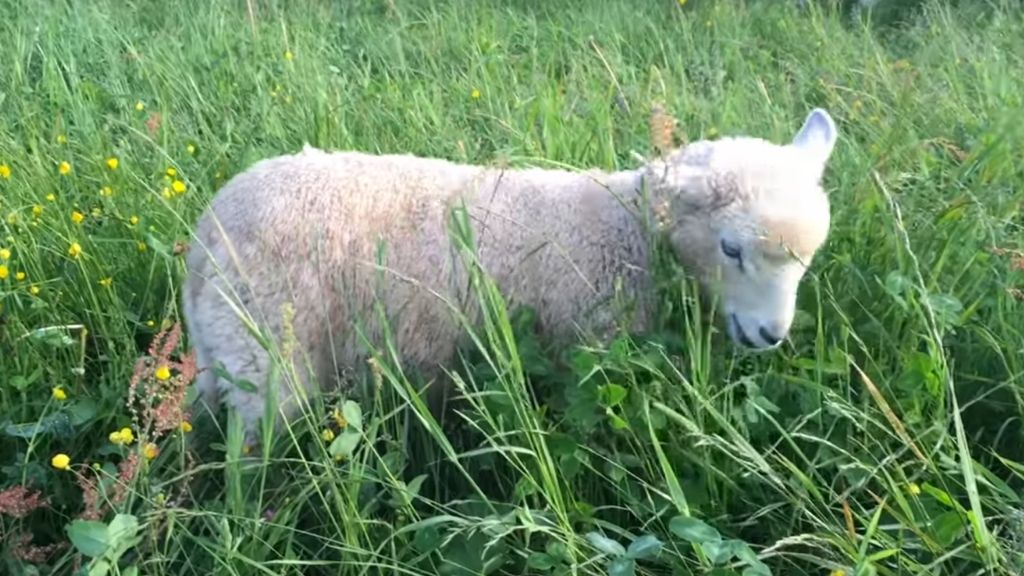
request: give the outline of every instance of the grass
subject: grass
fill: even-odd
[[[1023,150],[1024,26],[1019,2],[910,3],[881,20],[816,3],[803,10],[788,2],[441,2],[356,0],[342,3],[29,2],[5,8],[0,31],[0,421],[0,574],[712,574],[1018,574],[1024,571],[1024,317]],[[461,430],[445,431],[408,400],[409,380],[385,345],[371,368],[370,395],[328,399],[259,454],[243,455],[238,426],[184,432],[174,418],[188,379],[187,339],[174,343],[184,248],[194,219],[220,184],[258,159],[310,145],[438,156],[468,162],[614,168],[635,166],[630,151],[650,154],[648,119],[656,102],[680,120],[680,140],[743,133],[784,141],[814,105],[831,110],[842,134],[825,180],[833,204],[833,232],[801,290],[800,314],[789,344],[777,353],[750,358],[728,344],[677,268],[663,262],[661,326],[650,334],[621,335],[605,347],[548,348],[529,332],[529,311],[507,311],[480,269],[480,301],[486,314],[453,377],[471,398]],[[128,396],[133,377],[140,389],[168,393],[162,427],[152,395]],[[69,457],[67,470],[50,463],[57,453]],[[115,434],[131,427],[132,443]],[[155,369],[172,364],[170,380]]]

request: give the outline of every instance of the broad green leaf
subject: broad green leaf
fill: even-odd
[[[701,544],[707,542],[716,542],[721,541],[722,537],[716,529],[697,518],[684,516],[677,516],[670,521],[670,531],[677,536],[692,543]]]
[[[635,564],[634,559],[622,557],[614,560],[609,564],[608,571],[608,576],[633,576],[635,573]]]
[[[360,405],[354,401],[348,400],[343,404],[342,413],[349,426],[358,431],[362,431],[362,413]]]
[[[347,428],[333,440],[329,448],[330,454],[335,457],[347,458],[351,456],[358,444],[361,438],[361,434],[351,429]]]
[[[95,521],[75,520],[69,524],[67,531],[69,539],[76,549],[81,553],[90,557],[98,557],[106,551],[109,540],[107,525],[101,522]]]
[[[716,541],[705,541],[700,544],[702,550],[711,562],[716,565],[722,565],[729,561],[734,555],[735,550],[732,541],[727,541],[720,540]]]
[[[662,546],[661,541],[656,537],[652,535],[645,535],[638,538],[631,543],[626,553],[627,557],[635,559],[648,559],[656,557],[660,553]]]
[[[138,520],[134,515],[126,514],[117,514],[110,523],[107,529],[108,537],[111,542],[117,542],[133,538],[137,534],[139,525]]]
[[[618,557],[624,555],[626,552],[625,548],[619,543],[596,532],[588,532],[585,536],[592,546],[601,552],[605,554]]]
[[[613,407],[618,405],[627,397],[627,390],[623,386],[612,383],[601,387],[600,392],[602,404],[607,407]]]

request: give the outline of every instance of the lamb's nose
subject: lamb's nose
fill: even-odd
[[[783,339],[783,337],[779,336],[773,332],[762,326],[759,329],[759,335],[765,342],[769,346],[775,346],[780,343]]]

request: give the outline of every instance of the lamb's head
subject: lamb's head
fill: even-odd
[[[645,176],[657,218],[666,231],[674,252],[686,269],[720,296],[730,339],[744,347],[764,350],[774,348],[787,336],[794,318],[798,287],[814,255],[826,239],[830,224],[829,201],[821,186],[821,178],[836,141],[836,127],[828,113],[817,108],[811,112],[791,143],[781,145],[754,138],[732,138],[695,142],[645,167]]]

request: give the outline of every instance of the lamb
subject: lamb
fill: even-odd
[[[654,313],[648,265],[653,234],[662,234],[685,269],[720,297],[728,334],[733,342],[752,351],[775,349],[787,336],[793,319],[798,286],[829,231],[831,208],[820,183],[838,133],[828,112],[814,108],[790,144],[777,144],[751,136],[695,141],[631,170],[578,172],[535,168],[509,169],[468,165],[409,155],[372,155],[355,152],[328,152],[306,146],[301,152],[260,161],[225,184],[197,223],[182,299],[185,321],[200,371],[196,384],[201,401],[214,409],[222,395],[237,412],[251,436],[264,414],[271,357],[251,330],[256,325],[282,350],[286,361],[297,363],[300,382],[278,386],[278,418],[295,417],[298,395],[337,385],[341,373],[366,361],[364,339],[380,336],[375,304],[382,304],[404,365],[432,375],[454,356],[461,327],[448,306],[467,299],[466,270],[452,254],[448,225],[452,209],[464,207],[476,239],[478,260],[511,306],[524,305],[536,310],[541,333],[555,339],[584,334],[606,334],[625,313],[616,303],[629,302],[628,328],[642,331]],[[256,389],[240,387],[230,380],[249,380]]]

